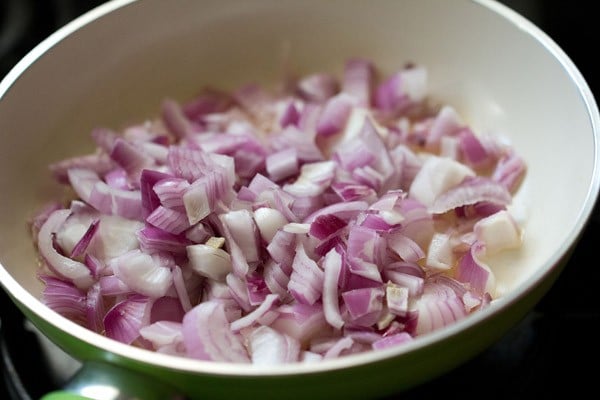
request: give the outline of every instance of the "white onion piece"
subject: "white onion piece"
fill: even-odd
[[[337,79],[332,75],[324,73],[316,73],[302,78],[297,84],[297,90],[300,96],[311,102],[323,102],[337,93],[339,89]]]
[[[292,147],[270,154],[266,159],[266,169],[271,179],[275,181],[280,181],[295,175],[299,169],[297,150]]]
[[[182,196],[183,202],[190,225],[194,225],[210,214],[214,203],[214,199],[208,191],[208,182],[204,180],[200,180],[186,188],[184,195]]]
[[[116,276],[130,288],[140,294],[154,298],[157,298],[165,295],[173,282],[170,268],[157,264],[151,256],[138,250],[133,250],[111,260],[110,265]]]
[[[88,288],[94,283],[90,269],[83,263],[73,260],[58,253],[54,247],[52,241],[52,237],[60,228],[72,212],[67,209],[53,211],[42,226],[38,234],[37,243],[40,254],[52,269],[61,276],[68,279],[74,283],[79,288],[84,289]]]
[[[151,342],[155,349],[168,345],[181,343],[183,341],[182,328],[182,322],[166,321],[157,321],[152,324],[145,326],[140,329],[140,335],[145,339]]]
[[[340,313],[338,294],[338,283],[340,276],[342,265],[342,257],[334,248],[326,254],[322,264],[324,270],[323,307],[325,318],[329,324],[338,329],[339,329],[344,325],[344,321]]]
[[[323,358],[323,356],[317,353],[310,351],[302,351],[300,355],[300,361],[303,363],[315,363],[321,361]]]
[[[238,303],[233,296],[229,286],[225,283],[219,282],[212,280],[207,280],[205,283],[204,290],[201,301],[215,300],[223,304],[225,311],[226,317],[229,322],[232,322],[238,319],[242,316],[242,310]]]
[[[248,336],[248,346],[251,358],[253,364],[262,365],[275,365],[289,363],[298,361],[300,354],[300,342],[296,339],[281,333],[267,326],[261,326],[251,332]]]
[[[347,336],[341,338],[327,350],[323,356],[324,359],[329,359],[336,358],[341,356],[343,352],[351,349],[354,343],[352,337]]]
[[[444,105],[439,112],[434,120],[427,138],[427,142],[428,146],[433,146],[438,145],[441,138],[444,137],[452,137],[465,125],[461,117],[452,106]]]
[[[240,308],[247,312],[252,311],[252,306],[249,299],[247,284],[246,280],[238,276],[234,273],[229,273],[226,277],[226,282],[230,290],[231,297],[236,301]]]
[[[324,316],[323,307],[319,304],[310,305],[295,302],[282,305],[276,309],[278,316],[269,326],[280,332],[290,336],[298,340],[303,343],[309,340],[316,334],[327,334],[331,329]]]
[[[106,312],[103,296],[100,283],[96,282],[87,292],[85,305],[86,309],[87,327],[95,332],[102,333],[104,330],[103,318]]]
[[[227,224],[222,221],[222,216],[219,216],[218,223],[219,221],[222,233],[225,238],[227,245],[228,251],[231,257],[232,265],[232,271],[240,277],[243,277],[251,271],[251,267],[246,259],[242,250],[238,245],[234,239],[231,233]]]
[[[260,207],[253,212],[254,221],[259,231],[261,236],[265,242],[270,243],[273,239],[277,231],[289,222],[283,215],[283,214],[276,209],[267,207]]]
[[[231,256],[224,250],[203,244],[187,245],[186,250],[190,266],[196,273],[214,280],[224,282],[226,277],[232,270]]]
[[[282,228],[282,230],[289,233],[298,234],[307,234],[310,230],[310,224],[298,223],[286,223]]]
[[[451,159],[432,155],[428,157],[414,179],[409,191],[409,195],[423,204],[428,207],[432,206],[436,198],[446,191],[462,182],[466,177],[475,176],[475,172],[471,169],[463,164]]]
[[[409,288],[403,287],[391,283],[386,286],[386,292],[385,296],[386,302],[388,308],[391,313],[400,316],[406,316],[408,312],[409,306],[408,299],[409,301]]]
[[[493,214],[478,221],[474,226],[473,230],[477,239],[485,244],[486,255],[492,255],[504,250],[518,248],[521,244],[521,232],[519,227],[514,219],[509,212],[504,210]]]
[[[90,226],[93,222],[100,214],[88,207],[78,211],[77,207],[71,207],[72,212],[66,219],[57,232],[55,232],[55,239],[61,250],[66,254],[72,255],[74,250],[80,241],[82,240]]]
[[[455,264],[455,257],[452,243],[450,235],[443,233],[435,232],[432,237],[427,254],[426,263],[427,266],[438,270],[448,270]]]
[[[244,328],[246,328],[250,326],[256,322],[268,312],[272,310],[276,306],[279,299],[279,296],[275,294],[269,294],[262,303],[255,309],[251,312],[231,323],[230,328],[233,332],[237,332]]]
[[[139,247],[139,242],[135,233],[145,226],[142,222],[123,218],[118,216],[101,215],[98,231],[91,243],[89,252],[93,253],[99,258],[103,260],[108,260],[114,258]]]
[[[283,189],[290,194],[297,196],[316,196],[324,192],[325,190],[330,184],[334,176],[336,165],[334,161],[324,161],[305,164],[301,167],[300,175],[293,183],[284,185]]]
[[[231,235],[231,238],[239,247],[245,258],[246,262],[251,263],[257,262],[259,259],[259,247],[256,229],[252,214],[247,210],[241,210],[231,211],[220,215],[219,217],[223,224],[227,225],[228,230]]]
[[[512,199],[510,194],[506,188],[501,184],[485,178],[477,177],[478,178],[467,179],[436,197],[434,201],[430,206],[430,212],[437,214],[443,213],[461,206],[472,205],[483,202],[492,203],[496,205],[503,206],[509,205]]]
[[[389,248],[397,254],[402,260],[410,262],[416,262],[424,258],[425,258],[425,253],[421,247],[414,241],[410,238],[400,233],[388,236],[387,241]],[[431,245],[430,250],[431,252]]]

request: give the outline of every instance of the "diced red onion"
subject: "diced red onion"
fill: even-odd
[[[333,346],[331,346],[323,356],[324,359],[330,359],[339,357],[343,352],[352,348],[354,341],[351,337],[343,337],[337,341]]]
[[[370,326],[377,322],[383,309],[383,298],[385,293],[381,287],[377,287],[373,288],[366,288],[356,289],[342,293],[342,298],[352,320],[352,323],[361,326]]]
[[[523,159],[513,151],[500,159],[492,175],[492,179],[500,183],[509,190],[510,193],[515,193],[523,179],[526,172],[526,165]]]
[[[184,316],[183,320],[182,333],[187,355],[193,358],[204,360],[222,361],[246,363],[250,361],[247,351],[243,345],[241,337],[230,330],[230,325],[226,317],[223,304],[215,301],[207,301],[197,305]]]
[[[124,282],[114,275],[109,275],[100,277],[98,281],[100,285],[101,291],[104,296],[115,296],[119,295],[132,293],[132,291]]]
[[[323,260],[324,280],[323,295],[323,307],[325,318],[329,324],[335,328],[339,329],[344,325],[344,321],[341,315],[339,305],[338,282],[339,283],[342,264],[342,259],[340,254],[335,249],[331,249],[326,255]]]
[[[267,207],[260,207],[254,211],[253,215],[255,223],[263,240],[267,243],[271,243],[277,232],[280,229],[289,222],[283,215],[283,214],[276,209]]]
[[[296,149],[292,147],[270,154],[266,159],[266,169],[271,179],[277,182],[293,176],[298,172],[299,168],[297,153]]]
[[[426,88],[427,74],[425,69],[421,67],[413,67],[404,69],[392,75],[377,88],[375,99],[375,106],[387,112],[394,112],[402,109],[414,103],[422,101],[426,95]]]
[[[292,265],[293,270],[288,285],[288,289],[292,295],[299,303],[313,305],[321,296],[323,288],[324,273],[319,267],[316,262],[307,255],[303,245],[299,244],[296,248],[295,256]]]
[[[455,257],[453,245],[449,234],[436,232],[432,236],[427,255],[427,261],[426,259],[427,266],[435,269],[446,270],[450,269],[455,263]]]
[[[129,345],[138,338],[140,329],[148,324],[150,317],[150,310],[152,303],[147,297],[140,295],[134,295],[114,305],[106,314],[103,320],[106,334],[108,337]]]
[[[97,233],[100,220],[96,218],[90,225],[88,229],[77,244],[76,244],[71,252],[70,257],[76,259],[81,257],[85,252],[95,234]]]
[[[158,228],[171,234],[178,235],[190,227],[188,218],[186,214],[173,209],[167,208],[161,205],[155,208],[152,212],[146,219],[147,222]]]
[[[300,353],[301,344],[298,340],[293,338],[267,326],[262,326],[251,332],[248,338],[248,347],[251,354],[253,364],[262,365],[274,365],[290,363],[298,361]]]
[[[150,319],[149,323],[151,324],[158,321],[169,321],[176,322],[181,321],[185,313],[180,301],[179,298],[170,296],[163,296],[153,300],[150,312]]]
[[[232,271],[232,267],[231,256],[224,250],[203,244],[194,244],[186,247],[187,254],[191,268],[196,272],[201,275],[217,281],[224,281],[226,276]]]
[[[158,182],[164,179],[168,179],[170,175],[157,171],[145,169],[140,173],[140,189],[142,213],[142,217],[145,218],[157,207],[161,204],[161,200],[159,192],[155,192],[154,187]],[[169,207],[168,203],[163,205]]]
[[[67,219],[71,212],[65,209],[63,210],[56,210],[50,214],[48,218],[40,229],[37,240],[37,245],[41,255],[48,264],[52,270],[61,276],[71,280],[78,288],[87,289],[93,284],[93,280],[90,269],[84,264],[64,256],[57,252],[53,245],[52,240],[53,235]]]
[[[172,271],[173,284],[181,305],[183,311],[188,312],[192,307],[190,297],[185,284],[185,279],[182,272],[181,268],[175,264]]]
[[[394,335],[387,336],[373,343],[373,349],[377,350],[382,349],[398,346],[404,344],[413,340],[412,336],[406,332],[402,332]]]
[[[105,311],[104,299],[102,296],[102,290],[99,282],[96,282],[88,291],[86,297],[86,305],[87,327],[96,332],[101,333],[104,331],[103,318]]]
[[[130,288],[140,294],[154,298],[164,296],[172,283],[172,275],[170,269],[161,265],[157,264],[151,256],[139,250],[133,250],[111,260],[111,267],[117,277]]]
[[[181,343],[183,341],[182,328],[182,322],[166,321],[157,321],[140,329],[140,335],[145,339],[151,342],[155,349],[168,345]]]
[[[445,212],[461,206],[470,205],[482,202],[491,203],[505,206],[511,202],[512,198],[509,192],[500,184],[485,178],[471,178],[464,181],[458,185],[451,188],[437,196],[430,208],[431,212],[436,214]]]
[[[485,249],[486,255],[491,255],[507,249],[512,249],[520,247],[521,243],[521,232],[516,222],[509,212],[502,210],[491,215],[481,219],[474,225],[473,230],[477,240],[485,244]]]
[[[339,133],[345,126],[353,106],[354,99],[349,95],[345,93],[341,93],[329,99],[328,99],[321,114],[318,119],[316,128],[317,134],[327,137]]]
[[[122,138],[117,138],[113,145],[110,155],[112,160],[127,172],[128,176],[132,178],[134,182],[138,182],[141,171],[154,165],[154,159],[146,154],[137,147]]]
[[[478,255],[485,251],[485,244],[476,241],[471,247],[469,251],[459,260],[457,268],[457,279],[462,282],[468,283],[472,289],[482,294],[485,293],[489,293],[493,294],[495,290],[495,278],[493,273],[487,265],[480,261]]]
[[[324,316],[323,309],[320,304],[309,305],[296,302],[279,306],[276,310],[278,314],[277,319],[269,326],[280,332],[290,336],[304,343],[318,333],[322,334],[326,332],[330,329],[328,324]]]
[[[410,196],[427,206],[432,206],[439,196],[455,186],[462,182],[465,178],[475,176],[475,173],[468,167],[454,160],[435,156],[429,156],[415,177],[409,191]],[[437,206],[442,210],[447,207]]]
[[[194,133],[194,127],[191,121],[187,117],[178,102],[172,99],[165,99],[161,106],[161,114],[165,125],[175,137],[181,139],[191,135]]]
[[[429,132],[427,139],[427,143],[429,147],[437,145],[442,137],[451,137],[457,134],[460,129],[464,127],[464,123],[454,108],[446,104],[439,112],[434,120]]]
[[[342,91],[349,94],[354,97],[360,106],[370,106],[372,101],[372,94],[375,75],[375,68],[373,64],[370,60],[358,58],[354,58],[349,60],[345,63],[344,70],[344,74],[342,84]]]
[[[269,294],[261,304],[251,312],[231,323],[230,329],[235,332],[237,332],[244,328],[246,328],[250,326],[257,321],[267,313],[275,308],[279,299],[279,296],[275,294]]]
[[[76,322],[110,338],[164,354],[214,361],[265,364],[310,362],[400,346],[422,335],[449,325],[471,313],[486,309],[499,294],[487,257],[521,246],[524,234],[508,208],[527,171],[524,160],[501,138],[478,135],[449,104],[437,104],[427,97],[427,69],[410,63],[386,76],[379,76],[372,60],[353,57],[346,62],[341,80],[323,71],[287,80],[276,92],[252,82],[229,92],[205,89],[185,104],[165,97],[157,118],[129,126],[118,132],[102,126],[91,131],[97,152],[52,163],[50,169],[61,184],[69,184],[75,195],[67,209],[57,200],[28,220],[41,260],[44,304]]]
[[[78,288],[71,282],[65,281],[49,275],[40,275],[39,277],[45,285],[42,294],[42,302],[53,310],[71,319],[84,325],[88,324],[88,309],[87,300],[85,292]]]
[[[324,102],[337,93],[339,89],[339,85],[335,76],[324,73],[318,73],[309,75],[301,79],[297,84],[297,91],[300,96],[307,101],[320,103]]]

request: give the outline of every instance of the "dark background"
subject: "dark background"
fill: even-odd
[[[596,211],[564,271],[550,291],[527,317],[497,343],[470,362],[443,376],[396,397],[406,399],[427,399],[441,395],[494,399],[530,399],[565,392],[572,398],[581,398],[596,391],[596,363],[599,358],[600,318],[597,284],[599,280],[596,238],[600,231],[600,213]],[[597,55],[600,43],[596,14],[582,2],[538,0],[505,0],[503,2],[532,21],[549,35],[567,54],[579,69],[594,93],[600,93]],[[0,77],[4,76],[20,58],[51,33],[75,17],[102,2],[81,0],[0,0]],[[22,317],[0,288],[1,360],[0,399],[19,398],[36,398],[54,387],[33,336],[22,328]]]

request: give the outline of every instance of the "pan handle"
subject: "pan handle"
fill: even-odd
[[[131,400],[135,399],[154,400],[185,400],[184,396],[179,395],[174,389],[154,378],[120,367],[107,363],[95,361],[86,361],[70,380],[64,385],[63,389],[51,392],[43,396],[40,400]]]

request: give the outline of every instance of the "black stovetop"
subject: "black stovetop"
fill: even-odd
[[[428,399],[440,395],[460,396],[464,398],[511,399],[524,399],[535,398],[566,391],[572,398],[596,389],[595,362],[600,358],[600,334],[600,304],[595,284],[600,281],[600,274],[595,255],[596,239],[600,233],[600,210],[598,206],[570,260],[556,283],[536,307],[500,340],[474,359],[445,375],[398,396],[405,400]],[[0,369],[4,377],[0,381],[0,399],[36,399],[46,392],[57,388],[50,375],[35,335],[25,328],[23,316],[0,288]],[[102,2],[98,0],[0,0],[0,76],[4,76],[15,63],[40,41],[70,20]],[[556,41],[577,65],[594,93],[600,93],[600,75],[595,55],[600,39],[595,26],[595,14],[583,7],[575,8],[573,2],[540,0],[506,0],[502,1],[533,21]]]

